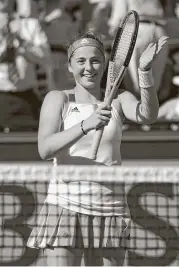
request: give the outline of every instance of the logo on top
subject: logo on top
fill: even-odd
[[[70,111],[73,112],[80,112],[77,107],[75,107]]]

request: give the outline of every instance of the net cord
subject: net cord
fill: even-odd
[[[114,167],[98,166],[86,166],[64,165],[60,165],[55,167],[51,166],[38,166],[34,164],[29,164],[21,166],[15,165],[3,165],[2,163],[0,170],[0,181],[8,182],[15,181],[23,182],[27,181],[31,182],[36,181],[48,181],[53,178],[54,178],[66,181],[79,181],[83,180],[95,182],[99,181],[120,183],[125,181],[126,183],[155,182],[167,182],[178,183],[179,179],[179,167],[166,167],[158,166],[154,167],[150,166],[136,167],[131,166],[127,167],[113,166]]]

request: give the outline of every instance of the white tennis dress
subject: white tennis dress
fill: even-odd
[[[108,183],[90,182],[83,180],[79,182],[72,182],[68,183],[58,179],[58,187],[53,179],[50,181],[48,193],[46,200],[47,203],[56,204],[72,211],[95,216],[120,216],[127,215],[128,211],[126,210],[125,199],[124,185],[117,183]],[[91,161],[91,164],[102,164],[108,166],[121,164],[120,148],[122,132],[122,121],[113,104],[112,107],[112,116],[110,122],[105,128],[95,163],[89,159],[89,152],[93,138],[94,132],[93,130],[91,131],[70,147],[65,149],[58,154],[54,160],[55,165],[68,164],[80,165],[84,164],[88,165]],[[94,106],[91,104],[79,104],[70,102],[65,116],[63,120],[63,129],[65,130],[80,122],[90,116],[94,110]]]

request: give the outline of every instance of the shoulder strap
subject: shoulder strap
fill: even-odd
[[[76,102],[75,99],[75,95],[73,94],[69,94],[68,97],[69,102]]]
[[[75,103],[75,97],[73,93],[69,93],[71,94],[66,94],[68,101],[66,106],[67,107],[63,109],[62,117],[63,121],[64,121],[64,120],[68,115],[70,108],[71,104]]]

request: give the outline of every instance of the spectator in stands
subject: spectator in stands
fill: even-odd
[[[79,14],[82,8],[82,0],[74,0],[68,1],[70,0],[66,1],[65,7],[64,8],[65,12],[67,12],[71,17],[72,21],[74,21],[78,20],[78,19],[80,15],[80,20],[81,18],[80,14]]]
[[[177,1],[175,8],[175,14],[178,19],[179,17],[179,3]]]
[[[36,129],[38,125],[39,110],[41,103],[39,96],[36,92],[37,85],[36,74],[36,65],[41,65],[45,69],[47,76],[48,87],[47,91],[52,90],[55,86],[53,80],[53,70],[50,50],[47,38],[45,34],[42,30],[37,19],[22,16],[18,16],[18,11],[16,15],[13,8],[14,8],[15,1],[10,0],[0,0],[0,78],[0,105],[1,109],[0,116],[0,128],[7,132],[11,130],[29,130]]]
[[[25,17],[31,17],[32,13],[32,0],[26,0],[20,1],[22,0],[16,0],[15,3],[16,1],[16,6],[18,13],[18,15]]]
[[[108,35],[108,27],[106,21],[108,20],[113,0],[89,0],[89,4],[94,5],[91,16],[91,18],[88,24],[87,28],[94,31],[99,32],[103,34],[103,38],[106,38]]]
[[[72,35],[73,36],[75,29],[75,31],[77,35],[82,31],[84,30],[83,25],[85,18],[83,16],[83,9],[84,5],[83,1],[85,0],[67,0],[68,1],[65,1],[64,10],[64,14],[68,15],[73,26],[72,29],[74,29],[71,36],[70,34],[70,40]]]
[[[134,51],[128,70],[128,76],[126,73],[125,80],[125,85],[128,90],[133,90],[132,92],[138,97],[140,97],[139,85],[138,76],[138,66],[139,58],[150,42],[155,43],[161,36],[166,35],[165,28],[165,24],[164,11],[162,3],[158,0],[112,0],[112,8],[111,15],[108,22],[110,35],[113,37],[121,21],[129,10],[135,10],[139,13],[140,22],[138,36]],[[159,91],[162,81],[165,69],[167,64],[168,54],[168,47],[166,46],[162,52],[162,56],[158,57],[153,67],[153,72],[155,83],[155,90]],[[165,93],[161,91],[161,96]],[[158,94],[160,101],[160,91]],[[161,90],[165,90],[162,87]],[[169,90],[169,88],[166,89]]]
[[[159,110],[158,119],[158,121],[175,121],[179,122],[179,97],[177,97],[172,99],[171,99],[167,101],[163,104],[161,106]]]
[[[178,91],[179,87],[179,76],[175,76],[173,79],[173,83],[178,92],[175,97],[172,98],[168,100],[160,106],[159,112],[158,115],[158,121],[179,122],[179,91]]]

